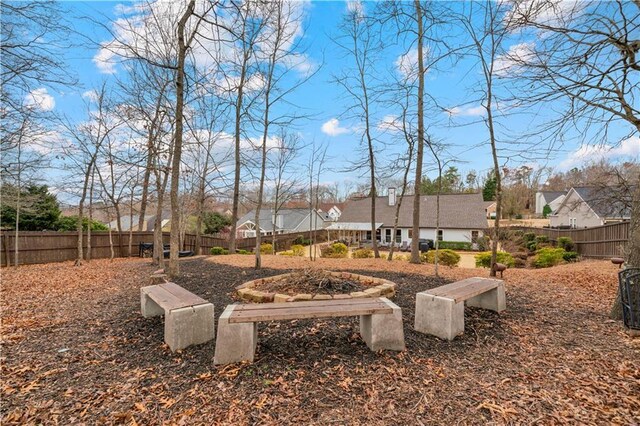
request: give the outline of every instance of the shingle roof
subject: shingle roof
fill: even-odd
[[[548,204],[556,199],[561,196],[566,195],[567,191],[541,191],[540,193],[542,194],[546,204]]]
[[[309,209],[301,209],[281,209],[278,211],[278,215],[282,215],[282,227],[276,226],[276,230],[292,230],[298,227],[298,226],[304,219],[308,217]],[[271,230],[273,226],[273,209],[261,209],[260,214],[260,225],[263,230]],[[253,223],[255,219],[255,211],[252,210],[241,217],[238,221],[238,225],[241,225],[246,222],[249,221]]]
[[[585,187],[574,187],[575,192],[580,196],[599,217],[604,218],[629,218],[631,214],[630,203],[630,194],[620,194],[619,188],[607,188]],[[626,195],[628,195],[629,200],[620,199]]]
[[[440,227],[454,229],[482,229],[487,228],[485,205],[481,194],[449,194],[440,196]],[[371,199],[366,197],[361,199],[346,201],[342,215],[338,222],[370,222],[371,212]],[[420,196],[420,227],[435,228],[436,220],[436,196]],[[393,226],[394,222],[396,206],[388,206],[388,197],[376,197],[376,222],[381,222],[386,226]],[[398,225],[402,227],[411,227],[413,223],[412,217],[414,196],[405,196],[400,209]]]

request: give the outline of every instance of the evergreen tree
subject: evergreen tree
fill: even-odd
[[[21,205],[18,227],[20,231],[29,231],[56,230],[59,217],[61,213],[57,199],[55,195],[50,194],[46,185],[30,185],[20,193]],[[17,199],[16,188],[9,184],[3,184],[3,200],[0,212],[0,223],[3,229],[15,229],[16,223],[16,202],[11,202]]]
[[[482,193],[484,201],[495,201],[497,186],[497,182],[495,177],[492,173],[486,180],[484,184]]]

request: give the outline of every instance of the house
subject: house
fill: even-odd
[[[156,215],[144,215],[143,229],[138,229],[138,221],[139,215],[135,214],[132,217],[128,214],[123,214],[120,221],[123,232],[136,231],[153,231],[155,227],[155,221]],[[170,212],[163,212],[161,225],[164,231],[169,224],[171,216]],[[108,223],[108,227],[114,231],[118,231],[117,220],[114,220]]]
[[[494,201],[485,201],[484,204],[485,210],[485,214],[487,219],[495,219],[496,215],[497,203]]]
[[[585,228],[599,226],[612,222],[616,222],[624,220],[629,220],[631,212],[629,204],[619,197],[613,197],[611,194],[618,192],[613,189],[607,190],[608,189],[589,187],[573,187],[567,193],[559,207],[550,216],[550,227],[573,228]]]
[[[317,230],[325,228],[331,222],[325,219],[328,217],[315,210],[311,210],[311,218],[309,208],[285,208],[278,211],[276,216],[273,209],[261,209],[260,214],[260,231],[261,235],[272,235],[275,226],[275,233],[280,234],[309,231],[312,227]],[[239,219],[237,223],[236,234],[237,238],[244,238],[255,237],[256,233],[255,216],[255,211],[250,211]]]
[[[420,196],[420,238],[444,241],[467,242],[473,242],[480,236],[487,227],[485,203],[481,194],[449,194],[440,196],[440,219],[439,230],[436,236],[436,196]],[[376,239],[381,242],[410,243],[412,238],[414,196],[405,196],[402,202],[398,220],[398,228],[395,235],[392,235],[396,210],[395,190],[386,197],[382,196],[375,199],[376,211]],[[371,226],[371,197],[346,201],[340,220],[326,229],[335,231],[358,241],[371,241],[372,237]]]
[[[535,214],[542,216],[543,214],[545,205],[549,205],[551,212],[555,212],[560,205],[564,199],[567,193],[566,191],[538,191],[535,196]]]
[[[318,206],[318,212],[325,215],[326,219],[334,222],[338,220],[342,214],[342,210],[344,207],[344,203],[323,203]]]

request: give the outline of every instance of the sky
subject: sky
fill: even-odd
[[[364,181],[357,171],[348,171],[351,161],[357,159],[361,139],[362,125],[345,115],[348,103],[343,90],[333,79],[343,70],[352,66],[351,59],[342,53],[333,40],[338,35],[338,26],[349,5],[342,1],[313,1],[304,5],[304,21],[301,27],[300,42],[306,49],[306,64],[316,72],[312,77],[288,97],[289,108],[303,112],[309,117],[297,123],[296,128],[306,143],[327,144],[331,169],[323,173],[322,181],[328,183],[350,181]],[[426,118],[428,130],[434,139],[447,146],[447,160],[464,172],[472,169],[484,174],[492,165],[487,133],[480,104],[474,101],[474,89],[480,76],[473,59],[463,58],[454,64],[449,64],[427,75],[426,90],[445,110],[430,110]],[[557,171],[565,171],[589,161],[605,158],[613,161],[633,159],[637,161],[640,155],[640,141],[637,137],[618,143],[622,133],[608,135],[612,139],[595,142],[578,132],[568,135],[562,149],[555,149],[546,156],[532,155],[515,140],[503,139],[504,154],[501,160],[503,166],[516,167],[522,164],[553,167]],[[94,87],[122,76],[125,72],[121,64],[111,64],[107,66],[99,61],[102,53],[96,43],[84,43],[64,52],[63,59],[79,78],[79,86],[58,91],[43,88],[32,92],[25,101],[37,103],[45,108],[81,121],[86,98]],[[111,38],[105,30],[79,16],[89,16],[106,24],[121,17],[121,11],[131,3],[115,2],[65,2],[75,29],[94,42],[106,42]],[[381,130],[385,120],[392,118],[393,112],[386,105],[379,105],[374,110],[376,138],[387,146],[379,152],[379,162],[383,167],[404,143],[395,133]],[[501,118],[501,126],[510,134],[544,120],[549,111],[528,111]],[[390,48],[379,62],[380,74],[400,72],[402,48]],[[427,156],[426,169],[427,175],[434,176],[434,162]],[[513,49],[522,48],[522,40],[515,40],[507,46]],[[374,7],[370,2],[364,2],[365,9]],[[514,151],[520,151],[522,155],[514,155]]]

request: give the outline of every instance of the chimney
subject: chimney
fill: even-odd
[[[388,188],[388,205],[390,206],[394,206],[396,203],[396,188]]]

